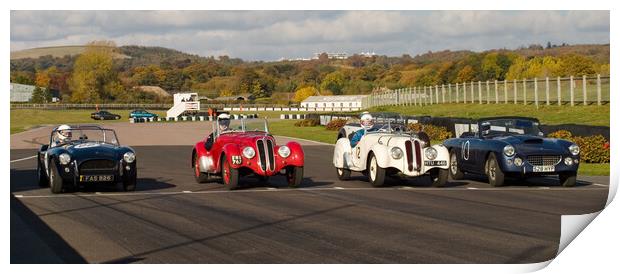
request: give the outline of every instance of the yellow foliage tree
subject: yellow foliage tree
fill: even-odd
[[[311,96],[316,95],[318,94],[318,90],[315,88],[311,86],[306,86],[308,87],[303,87],[299,89],[296,91],[294,96],[293,101],[298,102],[300,102]]]
[[[71,101],[82,103],[98,103],[104,100],[110,99],[112,95],[105,87],[113,86],[118,87],[116,84],[118,81],[117,75],[113,67],[113,58],[115,49],[112,42],[103,41],[90,43],[82,54],[77,58],[73,67],[73,72],[69,84],[72,91]],[[119,91],[115,91],[117,94]]]

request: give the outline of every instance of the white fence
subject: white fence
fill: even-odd
[[[415,105],[419,106],[446,103],[491,104],[510,103],[517,104],[552,105],[601,105],[610,101],[610,77],[597,75],[596,77],[580,77],[554,78],[493,81],[480,81],[405,88],[374,93],[364,99],[362,104],[363,108],[392,105]]]

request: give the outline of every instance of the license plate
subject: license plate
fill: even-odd
[[[553,172],[555,171],[555,167],[553,166],[533,166],[533,172]]]
[[[114,175],[81,175],[80,177],[80,181],[83,182],[109,182],[114,181]]]
[[[427,166],[443,166],[447,165],[447,161],[441,160],[439,161],[424,161],[424,165]]]

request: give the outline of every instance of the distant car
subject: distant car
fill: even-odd
[[[131,117],[129,118],[154,118],[158,117],[157,115],[149,112],[143,109],[139,109],[131,112],[129,116]]]
[[[48,144],[42,145],[37,155],[37,171],[39,184],[42,188],[49,186],[52,193],[60,193],[67,190],[76,189],[80,186],[86,186],[96,184],[112,184],[121,183],[125,191],[135,191],[137,174],[135,151],[132,148],[120,145],[114,130],[102,128],[98,126],[78,126],[60,130],[56,128],[52,130]],[[59,136],[63,134],[64,139]]]
[[[561,185],[568,187],[576,185],[576,177],[580,159],[580,150],[579,146],[569,141],[560,139],[546,138],[539,128],[539,122],[536,118],[516,117],[495,117],[480,119],[477,123],[477,129],[464,133],[458,138],[447,139],[444,144],[450,152],[450,173],[453,179],[462,179],[465,173],[470,173],[487,175],[490,186],[503,186],[506,177],[527,177],[536,176],[559,175]]]
[[[92,113],[91,114],[91,118],[95,120],[117,120],[121,118],[121,116],[116,114],[114,114],[104,110],[103,110]]]
[[[336,143],[333,156],[333,163],[340,180],[348,180],[352,171],[361,172],[367,176],[372,186],[379,187],[384,185],[385,177],[392,175],[401,175],[409,177],[428,175],[433,186],[440,187],[446,184],[448,176],[448,151],[442,144],[430,146],[430,142],[419,139],[417,134],[406,131],[402,124],[392,127],[390,119],[384,124],[377,124],[363,136],[357,145],[351,148],[349,136],[341,136]]]
[[[300,144],[292,141],[281,145],[276,144],[275,138],[268,132],[267,120],[250,119],[234,120],[228,130],[221,132],[216,125],[213,130],[213,134],[196,143],[192,151],[191,163],[197,183],[207,182],[211,178],[221,178],[224,184],[231,190],[238,187],[240,178],[247,175],[253,175],[265,183],[273,175],[285,175],[288,186],[293,187],[299,186],[303,178],[304,162],[304,153]],[[207,151],[208,143],[212,144]],[[208,141],[212,135],[212,143]]]

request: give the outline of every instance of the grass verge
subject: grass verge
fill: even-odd
[[[111,110],[110,112],[121,115],[121,119],[115,120],[96,121],[90,118],[90,114],[95,110],[48,110],[26,109],[12,109],[10,112],[10,128],[11,134],[22,132],[37,126],[44,125],[74,124],[85,123],[112,123],[122,121],[127,121],[130,111],[131,110]],[[160,111],[149,111],[161,116],[165,116],[165,111],[158,110]]]
[[[549,106],[543,105],[537,108],[533,105],[497,104],[440,104],[438,105],[416,106],[390,106],[376,107],[369,110],[376,112],[383,111],[400,113],[404,115],[427,115],[441,117],[456,117],[477,119],[482,117],[503,116],[521,116],[538,118],[544,124],[554,125],[557,124],[577,124],[601,126],[610,126],[610,105],[596,106],[591,105],[585,106],[559,106],[553,105]]]

